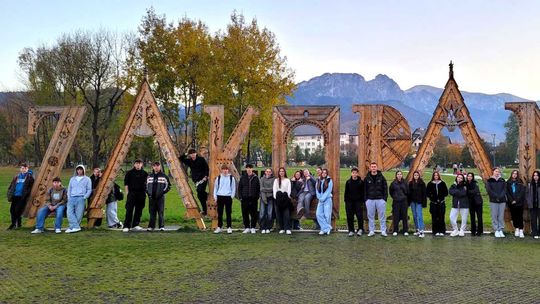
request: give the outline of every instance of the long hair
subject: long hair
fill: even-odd
[[[422,176],[418,170],[416,170],[413,172],[413,176],[412,181],[418,183],[423,182]],[[417,174],[418,174],[418,179],[415,180],[414,175]]]
[[[531,183],[535,183],[534,178],[534,176],[536,173],[539,177],[539,179],[538,183],[540,183],[540,171],[536,170],[535,170],[532,175],[531,178]]]
[[[323,189],[323,192],[326,191],[327,188],[328,190],[329,182],[330,179],[328,175],[328,170],[326,169],[322,169],[322,172],[326,172],[326,177],[323,178],[321,173],[321,177],[322,178],[317,180],[317,189],[321,189],[320,188],[321,179],[325,179],[324,180]]]
[[[466,183],[470,183],[468,181],[468,176],[471,175],[472,177],[471,183],[475,182],[475,174],[472,172],[468,172],[465,180]]]
[[[403,174],[401,170],[397,170],[399,171],[396,171],[394,180],[397,181],[398,181],[398,180],[397,176],[399,172],[400,173],[402,174],[402,180],[401,178],[402,182],[404,179],[403,178]]]
[[[466,181],[465,176],[461,173],[460,173],[456,175],[455,181],[457,185],[464,184]],[[462,181],[460,184],[458,181],[458,177],[460,176],[462,177]]]
[[[439,171],[434,171],[432,175],[431,181],[434,181],[435,179],[435,175],[437,174],[439,178],[439,180],[440,180],[442,181]]]
[[[280,167],[278,170],[278,183],[280,188],[281,188],[281,184],[282,178],[280,172],[282,169],[284,172],[284,178],[287,178],[287,173],[284,167]]]
[[[522,183],[522,181],[520,177],[520,174],[518,170],[513,170],[510,175],[510,180],[513,180],[513,177],[512,177],[515,172],[517,176],[516,175],[516,179],[515,179],[517,183]]]

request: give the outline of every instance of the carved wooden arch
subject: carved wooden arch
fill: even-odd
[[[58,122],[47,149],[37,177],[32,188],[25,210],[25,215],[30,219],[26,222],[28,226],[33,226],[35,222],[35,218],[37,211],[44,203],[48,189],[52,186],[52,179],[60,175],[62,168],[82,122],[83,117],[86,112],[86,108],[81,106],[68,106],[64,107],[54,106],[41,106],[29,108],[28,128],[28,132],[31,136],[36,133],[40,123],[45,117],[60,114]]]
[[[325,160],[327,168],[333,181],[333,224],[335,229],[335,219],[339,218],[339,214],[340,194],[339,190],[340,180],[340,125],[340,110],[338,106],[275,106],[273,110],[273,130],[272,167],[275,173],[281,167],[285,166],[287,159],[286,151],[287,147],[287,138],[292,131],[300,125],[306,124],[315,126],[319,128],[325,138]]]
[[[234,159],[237,155],[245,138],[248,133],[250,124],[253,118],[259,114],[258,110],[250,106],[246,110],[243,114],[239,122],[229,137],[226,144],[223,144],[224,134],[224,105],[212,105],[210,106],[204,106],[204,111],[208,113],[211,118],[209,150],[209,193],[207,202],[208,214],[212,219],[212,228],[217,228],[217,203],[213,198],[214,182],[216,178],[220,173],[221,165],[227,165],[232,175],[239,181],[240,176],[238,171],[234,164]]]
[[[401,113],[391,106],[383,105],[362,105],[352,105],[353,112],[360,114],[358,128],[358,164],[360,176],[363,178],[367,175],[371,161],[375,161],[381,171],[385,171],[400,165],[406,157],[410,149],[411,141],[411,131],[408,123]]]
[[[479,169],[480,174],[485,182],[491,175],[491,171],[492,167],[491,162],[483,146],[474,124],[471,118],[463,97],[454,78],[453,71],[453,65],[450,61],[449,79],[446,84],[427,130],[423,141],[419,148],[417,155],[412,164],[407,179],[411,180],[413,176],[413,172],[417,170],[423,172],[433,154],[436,141],[445,126],[452,132],[458,126],[468,147],[475,164]]]
[[[125,123],[124,128],[110,157],[100,182],[95,190],[90,206],[88,227],[92,227],[96,219],[102,217],[102,213],[101,209],[113,187],[116,178],[128,152],[134,136],[146,137],[150,136],[154,136],[169,167],[171,174],[187,210],[187,216],[195,219],[199,229],[207,229],[201,216],[199,208],[194,198],[192,190],[188,183],[187,175],[180,162],[177,151],[168,132],[167,126],[162,117],[156,102],[146,78],[140,87],[133,106]]]
[[[519,129],[518,152],[519,169],[522,179],[526,182],[530,182],[533,174],[537,167],[536,155],[540,147],[540,110],[536,103],[537,102],[507,102],[505,105],[505,109],[514,112],[518,120]],[[524,224],[526,232],[531,232],[531,226],[530,213],[526,203],[524,206]],[[510,226],[509,216],[505,215],[506,225]]]

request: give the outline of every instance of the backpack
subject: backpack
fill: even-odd
[[[115,200],[118,201],[120,201],[124,199],[124,195],[119,186],[115,183],[114,186],[113,191]]]

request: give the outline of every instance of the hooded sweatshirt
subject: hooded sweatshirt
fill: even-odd
[[[265,175],[263,175],[260,180],[260,191],[261,201],[265,204],[269,203],[268,202],[267,200],[270,196],[272,199],[273,195],[273,191],[274,179],[275,179],[273,175],[270,175],[270,178]]]
[[[75,174],[71,177],[68,188],[68,200],[70,200],[74,197],[83,197],[84,199],[88,199],[92,193],[92,183],[90,178],[85,175],[85,167],[82,165],[78,165],[75,170]],[[82,167],[83,171],[83,176],[77,176],[77,169]]]

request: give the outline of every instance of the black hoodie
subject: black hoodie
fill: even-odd
[[[359,177],[355,180],[351,178],[346,182],[345,186],[344,201],[352,203],[353,202],[363,202],[364,200],[364,184],[360,177]]]
[[[506,203],[506,183],[504,179],[502,177],[497,180],[492,177],[488,179],[486,187],[487,192],[489,197],[489,201],[492,203]]]

